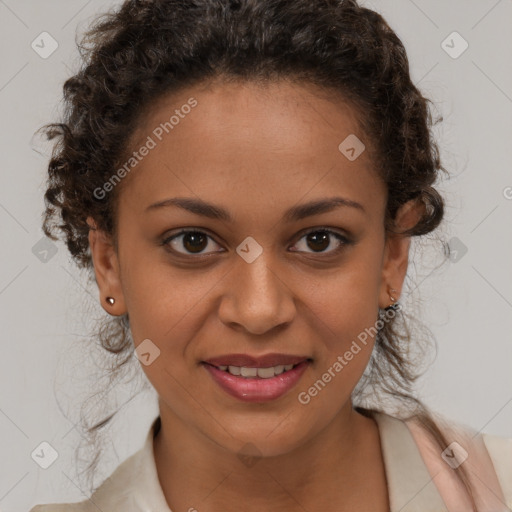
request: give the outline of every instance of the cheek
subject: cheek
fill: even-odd
[[[314,307],[315,323],[318,329],[315,335],[318,344],[315,351],[316,357],[309,376],[304,382],[297,397],[298,403],[307,408],[308,414],[323,418],[327,415],[332,418],[349,399],[352,392],[359,381],[367,366],[374,346],[378,316],[377,302],[374,291],[370,293],[355,286],[352,290],[353,294],[336,293],[337,302],[333,302],[324,295],[312,296],[310,304]],[[344,282],[350,291],[349,280]]]
[[[199,340],[208,341],[207,332],[205,328],[215,310],[214,300],[216,287],[223,278],[225,271],[196,272],[172,268],[169,264],[154,262],[147,262],[135,256],[125,260],[131,271],[126,276],[124,290],[127,296],[127,306],[130,316],[130,326],[135,346],[148,339],[157,347],[153,348],[159,356],[148,366],[141,360],[143,370],[159,395],[177,402],[187,402],[187,393],[182,397],[184,385],[190,393],[195,389],[196,381],[190,377],[197,368],[198,355],[197,348]],[[201,389],[196,391],[201,397]]]
[[[378,303],[380,284],[380,275],[381,269],[379,265],[378,256],[370,251],[359,250],[353,254],[344,266],[327,276],[320,278],[316,276],[311,279],[306,289],[308,315],[311,315],[311,323],[316,318],[315,324],[322,327],[325,341],[329,352],[337,352],[344,349],[366,329],[374,325],[378,318]]]
[[[129,296],[127,303],[130,316],[130,326],[136,348],[145,340],[149,339],[155,345],[154,349],[158,355],[151,364],[145,365],[143,360],[139,357],[142,369],[157,392],[164,400],[183,405],[190,401],[190,394],[200,396],[200,389],[195,391],[195,381],[189,378],[196,362],[193,353],[193,340],[198,339],[201,327],[207,320],[208,293],[212,287],[212,282],[183,272],[179,273],[168,266],[156,264],[145,265],[142,259],[131,261],[130,275],[125,289]]]
[[[308,402],[311,411],[322,408],[332,409],[333,415],[337,409],[333,404],[342,405],[347,400],[366,368],[374,346],[378,316],[378,295],[380,284],[381,269],[378,250],[372,249],[370,242],[366,247],[359,247],[340,269],[320,281],[312,280],[308,289],[305,313],[305,323],[316,326],[315,336],[317,340],[316,354],[317,359],[310,377],[302,386],[303,398],[299,403]]]
[[[204,308],[204,301],[215,282],[220,280],[221,276],[194,274],[192,270],[176,269],[169,264],[156,258],[145,260],[143,255],[133,253],[124,260],[126,270],[123,277],[123,290],[127,308],[129,312],[131,329],[136,344],[141,340],[147,338],[153,339],[160,344],[169,347],[171,339],[176,346],[179,338],[186,339],[186,331],[191,320],[198,320],[198,316]]]

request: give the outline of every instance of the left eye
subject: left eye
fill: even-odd
[[[317,229],[310,231],[302,236],[300,240],[306,239],[306,246],[313,249],[312,253],[336,253],[342,250],[342,249],[351,242],[346,237],[337,232],[326,229]],[[333,250],[325,251],[331,245],[333,236],[337,242],[337,247]],[[300,244],[296,244],[297,247]]]
[[[183,230],[176,234],[167,238],[163,241],[163,245],[172,246],[173,250],[178,253],[187,255],[190,254],[197,254],[204,250],[208,245],[208,240],[210,240],[217,245],[210,236],[203,232],[192,230]],[[188,252],[183,252],[176,249],[179,247],[185,247]],[[179,241],[180,237],[182,241]]]
[[[211,243],[220,247],[209,235],[204,232],[196,230],[183,230],[178,233],[168,237],[161,244],[172,247],[173,251],[183,255],[200,254],[206,254],[205,251]],[[302,240],[306,238],[305,247],[312,249],[312,253],[336,253],[340,251],[347,245],[351,243],[348,238],[337,232],[327,229],[321,229],[317,228],[304,234],[295,246],[297,248]],[[326,250],[332,245],[333,237],[337,243],[334,249],[330,250]],[[293,252],[307,252],[309,251],[300,249]],[[209,253],[220,252],[224,251],[210,251]],[[185,251],[178,250],[185,247]]]

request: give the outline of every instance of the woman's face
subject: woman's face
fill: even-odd
[[[315,436],[337,416],[351,409],[350,395],[368,363],[374,340],[372,336],[380,307],[390,305],[389,288],[400,290],[407,266],[408,240],[386,240],[383,226],[387,190],[373,169],[368,142],[360,131],[354,111],[342,102],[331,102],[316,95],[315,90],[280,81],[264,88],[251,84],[199,86],[160,100],[149,112],[132,140],[132,150],[139,152],[123,182],[118,209],[118,254],[92,230],[90,239],[101,296],[115,296],[115,307],[105,306],[113,315],[128,312],[133,337],[145,373],[160,396],[160,412],[235,453],[248,442],[266,456],[286,453]],[[301,366],[268,379],[237,377],[213,366],[259,367],[262,377],[277,374],[287,362]],[[257,358],[271,354],[281,356],[258,362],[241,359],[235,355]],[[183,204],[170,204],[178,197]],[[178,234],[184,229],[196,234]]]

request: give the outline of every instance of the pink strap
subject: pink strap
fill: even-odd
[[[497,512],[509,510],[505,504],[505,499],[490,457],[480,433],[472,438],[472,433],[468,430],[457,429],[455,425],[449,426],[439,418],[437,422],[446,434],[449,442],[455,442],[462,447],[463,451],[456,445],[450,446],[445,451],[446,462],[443,458],[441,451],[422,426],[413,419],[406,422],[429,472],[445,503],[449,512],[467,512],[472,510],[469,499],[462,483],[456,475],[451,466],[456,464],[463,460],[462,464],[468,473],[477,505],[478,511]],[[464,461],[464,451],[467,452],[467,457]]]

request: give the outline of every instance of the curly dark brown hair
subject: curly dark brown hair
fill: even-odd
[[[129,153],[131,137],[152,105],[162,96],[214,79],[260,82],[270,82],[282,79],[315,86],[334,98],[346,100],[360,113],[361,129],[371,146],[375,170],[387,185],[388,195],[385,222],[386,233],[396,233],[394,222],[398,208],[413,198],[424,203],[423,217],[404,236],[419,237],[433,232],[443,220],[444,201],[434,186],[440,171],[444,172],[432,131],[433,122],[428,101],[411,81],[408,59],[403,44],[381,15],[350,0],[127,0],[121,5],[97,18],[78,45],[83,64],[78,73],[66,80],[63,87],[65,108],[63,121],[43,127],[49,140],[56,139],[49,164],[43,230],[48,237],[57,240],[59,231],[78,266],[94,274],[88,240],[89,226],[86,221],[89,216],[116,242],[116,210],[123,183],[99,198],[95,192],[107,182]],[[416,418],[439,444],[441,451],[449,444],[430,411],[413,394],[412,385],[420,374],[409,353],[410,333],[403,310],[379,329],[371,362],[353,394],[359,399],[358,411],[371,417],[372,409],[361,406],[364,391],[376,397],[380,391],[410,404],[403,418]],[[97,338],[115,360],[114,369],[118,370],[133,357],[128,316],[110,318],[98,329]],[[461,465],[456,471],[463,482],[473,503],[471,488],[465,469]],[[85,429],[92,435],[112,418],[112,414]]]

